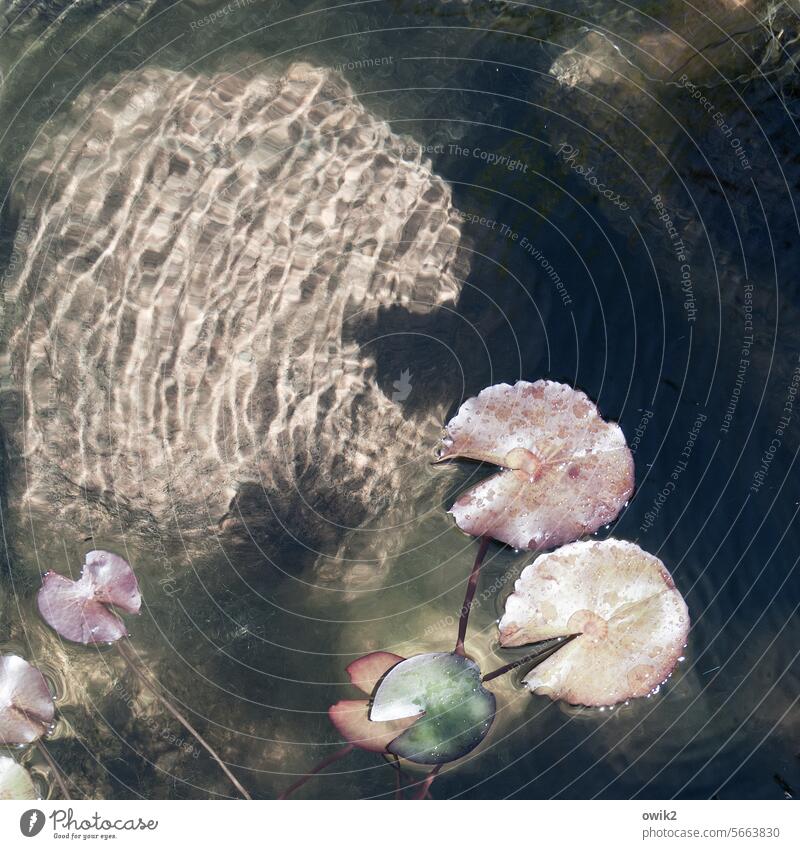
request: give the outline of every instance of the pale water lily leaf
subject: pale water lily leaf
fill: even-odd
[[[38,607],[45,621],[66,639],[84,644],[109,643],[126,636],[128,632],[123,622],[109,607],[111,605],[127,613],[138,614],[141,604],[141,596],[135,575],[129,564],[122,557],[106,551],[91,551],[86,556],[81,578],[76,582],[55,572],[47,572],[38,595]]]
[[[560,636],[579,635],[536,667],[524,678],[526,686],[536,693],[586,706],[606,706],[652,693],[670,675],[686,643],[690,623],[687,605],[662,562],[633,543],[612,539],[601,541],[577,542],[540,556],[522,572],[499,623],[502,646],[518,646]]]
[[[0,801],[17,800],[32,800],[37,798],[36,788],[28,772],[11,758],[0,755]]]
[[[465,402],[448,425],[439,460],[461,457],[497,464],[505,470],[483,481],[460,497],[450,511],[461,530],[476,536],[489,536],[519,549],[539,549],[564,544],[594,531],[615,518],[630,496],[634,486],[634,461],[619,425],[602,420],[596,407],[584,393],[557,382],[541,380],[534,383],[519,381],[513,386],[501,383],[483,390],[478,396]]]
[[[492,724],[495,712],[495,696],[482,687],[480,669],[473,660],[453,653],[429,653],[415,656],[393,667],[383,679],[375,693],[370,716],[371,721],[394,721],[425,713],[387,746],[390,752],[411,761],[428,764],[447,763],[465,755],[483,740]]]
[[[16,745],[32,743],[48,732],[54,720],[55,710],[52,695],[42,674],[23,659],[15,655],[0,656],[0,745]]]

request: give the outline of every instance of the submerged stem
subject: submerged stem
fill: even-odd
[[[402,769],[397,755],[391,754],[391,760],[388,761],[395,771],[396,777],[395,799],[398,800],[403,799]]]
[[[546,649],[530,654],[506,664],[482,676],[481,681],[483,683],[490,681],[507,673],[533,660],[544,659],[549,656],[575,638],[579,634],[573,634],[562,638],[558,638],[557,644]]]
[[[467,586],[464,602],[460,612],[458,634],[457,640],[454,652],[457,655],[465,655],[464,644],[470,611],[477,586],[480,570],[488,548],[490,537],[482,535],[476,558],[471,571]]]
[[[430,771],[422,783],[420,790],[415,798],[420,799],[430,798],[429,789],[439,772],[443,764],[438,764]]]
[[[306,783],[315,775],[349,754],[354,748],[354,744],[348,744],[321,761],[313,768],[294,783],[282,793],[279,795],[278,799],[285,800]]]
[[[217,763],[228,778],[245,799],[251,800],[251,796],[229,769],[217,753],[211,746],[191,724],[185,716],[160,692],[159,686],[139,664],[121,639],[116,645],[120,654],[129,666],[139,678],[145,686],[162,704],[183,727],[192,735]]]
[[[65,800],[71,800],[71,796],[62,775],[61,771],[47,749],[41,739],[37,739],[36,746],[52,771],[59,787]]]

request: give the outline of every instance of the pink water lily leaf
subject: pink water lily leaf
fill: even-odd
[[[21,658],[15,655],[2,655],[0,659],[0,745],[18,745],[34,742],[49,731],[54,720],[55,712],[53,697],[41,672]]]
[[[369,719],[369,701],[365,699],[341,700],[329,708],[329,717],[339,733],[349,742],[358,747],[368,751],[386,753],[390,744],[416,721],[417,716],[385,722],[376,722]]]
[[[370,699],[358,699],[356,700],[342,700],[331,706],[328,711],[330,720],[342,736],[352,744],[368,751],[385,753],[389,745],[418,718],[419,714],[410,717],[392,721],[380,722],[371,721],[369,717]],[[353,684],[368,696],[372,694],[378,683],[389,670],[405,659],[400,656],[387,652],[374,652],[357,659],[347,667],[348,676]]]
[[[346,670],[352,684],[369,696],[372,694],[382,677],[393,667],[405,659],[397,654],[381,651],[376,651],[361,657],[349,664]]]
[[[84,644],[110,643],[128,635],[124,622],[109,608],[112,606],[126,613],[136,614],[140,611],[141,597],[135,575],[129,564],[121,557],[108,551],[92,551],[87,554],[80,579],[76,581],[54,572],[47,572],[38,595],[38,607],[45,621],[66,639]]]
[[[531,691],[574,704],[593,706],[605,706],[653,693],[671,674],[687,641],[690,622],[687,606],[663,563],[631,542],[609,539],[601,542],[591,541],[577,542],[540,556],[522,572],[499,623],[501,646],[512,647],[573,634],[579,635],[534,668],[523,681]]]
[[[557,382],[541,380],[531,383],[519,380],[514,386],[499,384],[483,390],[477,397],[467,400],[448,424],[439,460],[461,457],[496,464],[504,470],[483,481],[461,496],[450,510],[462,531],[477,536],[489,536],[519,549],[541,549],[564,544],[592,532],[614,519],[632,494],[634,483],[633,459],[620,426],[602,419],[596,407],[584,393]]]

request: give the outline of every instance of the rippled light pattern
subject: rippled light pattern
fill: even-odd
[[[7,313],[13,317],[8,366],[13,403],[5,405],[12,457],[26,455],[26,477],[16,479],[22,501],[82,524],[120,517],[129,525],[178,524],[183,534],[281,520],[308,541],[373,514],[375,501],[389,505],[398,488],[399,463],[388,462],[387,443],[404,459],[419,444],[421,421],[434,427],[439,415],[407,417],[376,382],[374,351],[358,345],[357,331],[390,305],[421,316],[457,299],[461,283],[460,222],[451,202],[451,190],[405,140],[363,108],[344,79],[334,71],[295,63],[281,76],[264,72],[204,76],[150,67],[106,80],[79,95],[70,113],[47,124],[23,163],[13,191],[26,239],[19,242],[19,261],[6,290]],[[7,414],[25,409],[21,421]]]

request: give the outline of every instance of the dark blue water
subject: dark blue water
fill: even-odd
[[[0,41],[0,160],[5,188],[40,125],[92,80],[150,63],[178,69],[234,71],[247,60],[282,66],[297,60],[340,67],[365,106],[428,151],[434,171],[452,185],[472,266],[454,311],[419,317],[401,309],[387,311],[358,341],[375,348],[379,384],[388,387],[405,368],[455,409],[489,383],[545,377],[577,385],[596,401],[604,416],[619,421],[636,455],[636,494],[609,534],[636,542],[665,561],[688,604],[694,622],[683,662],[657,695],[608,712],[568,709],[527,694],[514,679],[498,685],[499,718],[485,745],[436,779],[434,796],[469,798],[781,798],[800,790],[798,491],[800,352],[798,262],[798,79],[792,51],[798,23],[788,3],[770,17],[765,4],[730,19],[716,2],[694,23],[682,3],[352,2],[242,2],[198,26],[223,3],[88,5],[59,19],[11,16]],[[352,696],[342,669],[367,649],[441,651],[456,627],[441,620],[458,610],[475,545],[453,528],[441,500],[421,485],[414,520],[387,532],[379,567],[360,528],[323,553],[333,574],[341,557],[362,560],[369,575],[360,583],[320,579],[319,564],[290,539],[273,539],[270,557],[281,565],[231,563],[219,553],[188,563],[174,539],[166,543],[177,575],[169,585],[155,555],[140,574],[148,605],[133,637],[175,695],[256,795],[270,798],[340,744],[324,713],[331,702]],[[56,654],[36,619],[33,600],[40,570],[81,557],[85,541],[22,518],[3,500],[9,554],[0,589],[0,649],[20,651],[46,665],[63,692],[63,721],[50,748],[81,794],[187,798],[230,792],[204,756],[169,739],[170,722],[154,707],[120,694],[129,683],[108,654],[73,648]],[[491,667],[502,662],[494,628],[513,577],[531,558],[498,547],[490,552],[481,588],[494,588],[473,616],[474,653]],[[394,772],[375,755],[355,753],[302,790],[308,797],[374,797],[394,794]],[[628,76],[563,86],[549,70],[567,49],[588,52],[604,44],[629,62]],[[442,472],[454,493],[476,470],[461,467]],[[5,263],[11,259],[15,219],[4,218]]]

